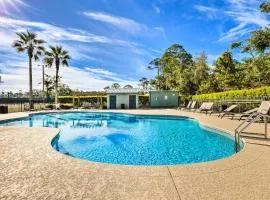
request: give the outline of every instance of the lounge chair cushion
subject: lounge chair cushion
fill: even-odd
[[[264,114],[265,115],[269,112],[270,106],[270,101],[262,101],[261,105],[259,106],[261,107],[259,107],[257,112],[260,113]]]
[[[224,112],[230,112],[236,108],[237,107],[239,106],[237,105],[231,105],[231,106],[224,110]]]

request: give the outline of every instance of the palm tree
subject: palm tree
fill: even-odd
[[[146,78],[144,77],[139,80],[140,84],[141,85],[143,89],[147,90],[149,85],[149,80]]]
[[[32,100],[33,96],[32,77],[32,58],[33,60],[33,57],[36,62],[45,51],[45,49],[43,45],[46,42],[43,40],[37,39],[37,34],[32,32],[27,31],[25,32],[21,32],[15,33],[18,35],[19,39],[14,41],[13,45],[12,46],[16,49],[18,53],[26,52],[28,56],[29,64],[29,99],[30,109],[33,109],[34,105]]]
[[[44,62],[50,67],[52,67],[54,63],[56,69],[55,86],[55,104],[59,103],[58,102],[58,89],[59,73],[60,65],[64,66],[68,66],[68,61],[71,59],[69,55],[68,51],[64,50],[62,46],[49,46],[49,51],[46,51],[45,54]]]

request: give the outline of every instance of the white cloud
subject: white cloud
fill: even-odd
[[[94,20],[106,23],[117,27],[130,33],[137,34],[148,30],[147,26],[138,22],[135,21],[135,20],[118,16],[115,16],[107,13],[97,12],[83,12],[82,14],[93,20]]]
[[[117,74],[101,68],[92,67],[88,67],[84,69],[72,66],[68,67],[64,67],[60,68],[60,75],[62,78],[62,82],[69,85],[73,89],[77,89],[91,91],[98,91],[103,90],[104,86],[110,85],[116,82],[120,83],[123,86],[129,84],[137,88],[138,82],[134,80],[129,80],[118,75]],[[16,61],[12,63],[12,67],[6,65],[8,62],[4,63],[0,63],[0,67],[2,70],[2,78],[4,82],[0,86],[0,91],[13,91],[15,92],[21,90],[28,91],[28,62],[20,61]],[[41,89],[42,75],[41,67],[34,63],[33,70],[33,89]],[[46,68],[45,70],[46,74],[53,75],[55,74],[55,68]]]
[[[162,55],[164,52],[164,51],[156,49],[150,48],[148,49],[156,54]]]
[[[6,54],[14,54],[13,57],[17,57],[18,55],[13,47],[12,49],[12,44],[14,40],[18,39],[18,36],[14,33],[18,31],[22,28],[15,29],[11,28],[4,28],[0,26],[0,36],[1,40],[0,45],[0,52],[4,52]],[[47,38],[46,37],[46,41],[51,44],[60,43],[64,48],[68,50],[73,59],[80,60],[97,60],[93,56],[89,55],[89,50],[88,50],[84,48],[80,45],[75,46],[70,44],[66,44],[66,43],[60,40],[49,39]],[[38,34],[39,38],[45,39],[40,32],[36,31]],[[26,29],[22,29],[23,32]],[[19,54],[19,55],[23,55],[24,54]]]
[[[1,84],[1,88],[5,87],[14,90],[19,87],[24,90],[28,88],[28,75],[18,75],[17,72],[16,63],[22,66],[29,66],[22,62],[27,59],[25,54],[17,54],[14,48],[11,47],[14,40],[18,38],[15,32],[20,31],[25,31],[26,29],[34,31],[38,34],[39,38],[45,39],[50,44],[61,44],[64,48],[68,50],[73,60],[87,61],[88,63],[93,61],[96,63],[102,63],[108,67],[108,64],[104,60],[100,58],[101,52],[105,45],[110,45],[111,47],[128,49],[129,52],[138,55],[143,55],[145,52],[140,45],[133,42],[108,38],[104,36],[98,36],[79,29],[63,28],[53,25],[41,22],[37,22],[21,20],[5,17],[0,17],[0,36],[1,40],[0,45],[0,69],[8,66],[9,70],[4,70],[9,73],[4,78],[6,79],[5,84]],[[102,81],[97,81],[101,84],[96,84],[102,87],[106,84],[106,80],[123,82],[122,78],[116,77],[112,78],[101,74]],[[81,83],[81,87],[78,84],[74,86],[75,81],[67,81],[72,83],[71,87],[81,88],[84,88],[83,79],[80,79]],[[91,48],[94,44],[89,47],[89,43],[98,43],[99,45],[95,48],[95,52],[93,52],[93,48]],[[94,78],[84,77],[95,82],[96,82],[96,76],[98,73],[92,73]],[[27,74],[27,69],[23,71]],[[99,87],[93,87],[93,89],[97,89]],[[17,58],[23,58],[18,61]],[[13,77],[15,81],[11,81]],[[65,76],[69,76],[66,73]]]
[[[195,9],[199,10],[197,11],[206,12],[216,12],[219,10],[215,8],[202,5],[195,5],[195,7],[194,5]]]
[[[37,32],[39,36],[47,41],[71,41],[89,43],[99,43],[116,45],[123,46],[135,46],[135,43],[127,41],[109,38],[105,36],[97,35],[81,30],[78,29],[64,28],[57,26],[52,25],[47,23],[30,21],[21,20],[5,17],[0,17],[0,28],[2,28],[9,31],[15,33],[13,32],[29,29],[33,29]]]
[[[253,24],[262,27],[266,27],[269,23],[269,22],[265,16],[258,11],[251,11],[253,10],[247,11],[246,9],[246,12],[229,11],[225,12],[228,16],[232,17],[235,21],[240,22],[238,23]]]
[[[4,83],[0,85],[0,90],[11,91],[17,91],[19,90],[28,91],[28,67],[27,56],[24,54],[17,54],[14,48],[11,47],[12,43],[17,37],[15,32],[28,30],[36,32],[40,38],[45,39],[50,44],[61,44],[69,51],[72,59],[83,61],[96,61],[96,63],[104,63],[105,66],[109,64],[101,59],[100,58],[101,52],[105,45],[110,45],[110,48],[119,50],[120,49],[128,49],[128,54],[133,53],[140,55],[145,54],[146,51],[144,50],[142,45],[130,41],[114,39],[104,36],[97,35],[78,29],[66,28],[41,22],[29,21],[0,16],[0,36],[1,40],[0,45],[0,69],[2,70]],[[95,67],[80,68],[83,67],[80,62],[80,67],[72,66],[68,68],[61,68],[60,73],[63,78],[63,82],[69,85],[74,89],[78,88],[84,90],[100,90],[107,85],[110,85],[115,82],[118,82],[122,85],[130,84],[136,86],[137,82],[121,75],[114,73],[103,68]],[[34,62],[33,73],[33,87],[36,89],[42,86],[37,83],[41,82],[41,70]],[[54,74],[54,69],[46,69],[47,73]],[[88,46],[90,42],[92,46]],[[98,45],[92,44],[92,43],[97,43]],[[82,65],[86,66],[89,64],[84,64]],[[111,51],[105,51],[109,53]]]
[[[222,16],[222,19],[229,19],[235,22],[235,26],[231,27],[225,32],[221,33],[219,41],[230,41],[238,39],[244,36],[250,32],[255,27],[259,27],[263,28],[269,25],[270,23],[266,15],[260,12],[259,7],[261,1],[257,0],[224,0],[225,4],[226,4],[225,8],[219,9],[211,7],[200,5],[196,5],[195,7],[198,11],[206,13],[209,18],[216,18],[217,14]]]
[[[116,76],[116,74],[107,70],[100,68],[87,67],[86,69],[85,67],[86,71],[88,71],[94,73],[100,74],[103,75],[112,76]]]
[[[231,28],[226,32],[222,34],[219,40],[220,41],[229,41],[238,39],[245,35],[251,31],[253,27],[252,26],[260,27],[262,28],[267,26],[270,22],[264,14],[260,12],[259,8],[258,8],[261,2],[257,0],[226,0],[227,3],[229,7],[227,11],[223,12],[234,21],[235,21],[237,25]]]
[[[1,40],[0,45],[0,49],[2,48],[6,51],[10,51],[11,49],[12,42],[16,39],[16,35],[10,31],[9,30],[1,29],[0,27],[0,36]]]
[[[167,39],[166,33],[164,28],[159,26],[160,27],[155,27],[154,29],[159,32],[160,32],[162,36],[163,36],[166,41]]]
[[[135,70],[136,70],[136,73],[141,74],[141,77],[139,78],[146,77],[152,77],[156,75],[156,71],[154,70],[150,70],[148,69],[146,64],[145,63],[140,61],[141,60],[133,60],[134,65],[136,65],[137,66]],[[154,59],[154,58],[155,57],[151,58]]]
[[[228,31],[222,34],[220,38],[219,37],[219,41],[229,41],[238,39],[238,38],[243,36],[249,33],[252,29],[247,27],[247,24],[245,23],[241,23],[235,27],[232,28]]]
[[[199,11],[206,14],[209,19],[213,19],[217,18],[217,15],[218,9],[215,8],[202,5],[195,5],[194,8]]]
[[[123,86],[127,84],[131,84],[135,87],[137,86],[138,82],[133,80],[129,80],[116,75],[112,72],[105,70],[102,72],[107,71],[107,75],[105,75],[105,77],[107,77],[112,78],[109,80],[105,78],[104,77],[104,75],[99,73],[103,70],[101,69],[100,71],[96,72],[95,71],[96,68],[90,72],[89,71],[89,67],[87,70],[79,68],[74,67],[71,67],[67,68],[62,68],[62,70],[61,74],[63,77],[63,82],[67,83],[71,87],[74,89],[78,88],[82,90],[92,91],[95,90],[103,90],[104,86],[110,85],[116,82]],[[79,78],[73,79],[75,78],[73,77],[81,77]],[[114,74],[112,75],[108,75],[109,73]]]
[[[161,12],[160,8],[153,4],[152,5],[152,6],[154,10],[157,14],[160,14]]]

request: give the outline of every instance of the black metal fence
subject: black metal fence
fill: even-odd
[[[9,113],[14,112],[19,112],[28,111],[30,108],[29,102],[29,98],[0,98],[0,105],[9,107],[8,108],[8,111]],[[40,110],[45,108],[46,104],[54,102],[50,99],[36,98],[32,98],[32,102],[34,103],[34,109],[36,110]]]

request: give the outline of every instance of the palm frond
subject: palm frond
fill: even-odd
[[[64,66],[68,66],[68,60],[70,60],[69,52],[63,49],[63,48],[64,47],[56,45],[58,46],[49,46],[49,50],[45,52],[45,59],[47,63],[49,60],[49,64],[51,63],[52,66],[53,62],[55,62],[56,67],[59,67],[59,63],[60,64]]]
[[[25,45],[26,44],[22,41],[20,40],[16,40],[12,43],[15,44],[16,43],[21,45]]]
[[[30,33],[27,29],[27,32],[29,39],[34,41],[35,39],[36,41],[37,35],[38,34],[31,32]]]
[[[52,67],[54,59],[50,57],[45,57],[43,61],[44,63],[50,67]]]
[[[46,51],[45,54],[45,56],[49,57],[53,57],[53,53],[49,51]]]
[[[64,50],[62,51],[62,55],[68,55],[68,51]]]
[[[56,50],[58,54],[61,54],[63,50],[62,46],[56,46]]]
[[[35,39],[34,42],[36,44],[42,44],[47,43],[43,40],[39,39]]]
[[[35,55],[41,56],[43,53],[42,51],[37,50],[35,53]]]
[[[24,42],[25,43],[27,43],[28,38],[26,33],[22,32],[17,32],[16,34],[19,36],[20,40]]]
[[[37,61],[39,60],[39,55],[35,54],[34,56],[34,60]]]
[[[57,51],[56,52],[56,47],[50,45],[49,47],[51,50],[51,54],[54,55],[55,55]]]
[[[64,60],[70,60],[72,58],[68,55],[65,55],[61,58]]]
[[[15,49],[16,47],[17,52],[23,52],[27,50],[29,56],[30,55],[32,58],[33,54],[35,58],[35,55],[40,56],[40,53],[36,54],[35,50],[36,51],[43,52],[45,51],[45,48],[41,45],[46,41],[37,39],[37,34],[29,31],[28,29],[26,32],[17,32],[16,34],[18,35],[19,39],[14,41],[12,45]]]
[[[16,40],[15,40],[12,45],[12,47],[18,48],[16,47],[22,47],[23,45],[20,41]]]
[[[45,47],[41,46],[37,46],[37,49],[40,51],[45,52]]]
[[[16,47],[16,51],[19,53],[26,51],[26,48],[20,47]]]
[[[64,66],[68,66],[69,65],[67,60],[62,60],[62,65]]]

